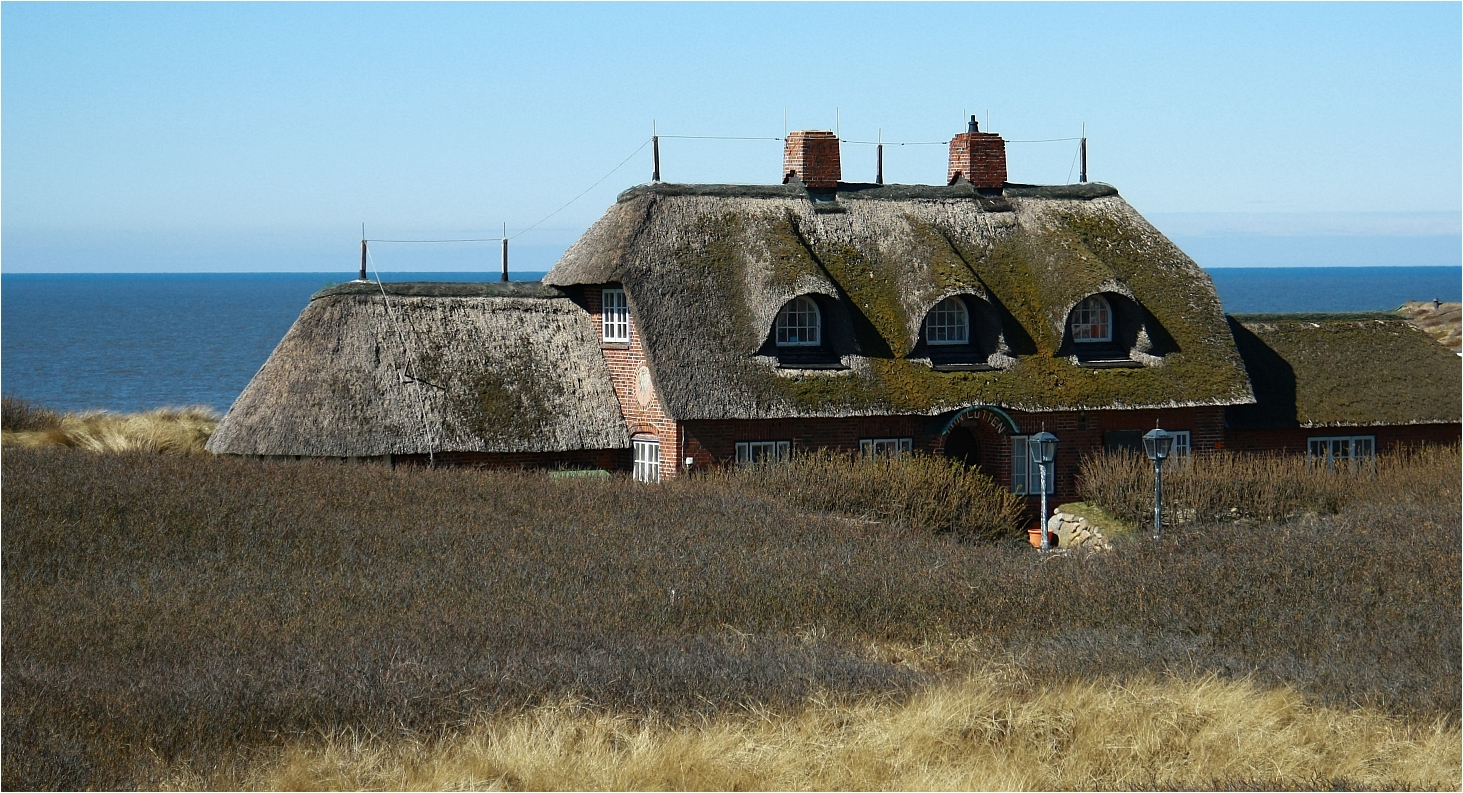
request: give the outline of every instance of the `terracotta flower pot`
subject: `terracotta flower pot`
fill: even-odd
[[[1041,548],[1041,528],[1034,527],[1027,530],[1029,542],[1036,548]],[[1054,533],[1049,533],[1048,539],[1049,543],[1049,547],[1056,547],[1057,543],[1057,539]]]

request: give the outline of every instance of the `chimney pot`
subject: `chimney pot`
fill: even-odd
[[[830,131],[803,130],[788,133],[785,140],[783,170],[785,183],[795,178],[800,180],[806,187],[814,189],[833,189],[841,179],[841,168],[839,140],[836,134]]]
[[[997,134],[979,132],[976,120],[972,115],[968,131],[955,135],[950,144],[947,184],[953,184],[962,179],[979,188],[1002,188],[1007,181],[1007,166],[1004,140]]]
[[[969,120],[967,132],[970,133],[979,133],[979,128],[977,118],[975,115],[971,115]]]

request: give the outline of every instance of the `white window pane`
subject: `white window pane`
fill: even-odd
[[[1028,483],[1029,468],[1028,463],[1028,436],[1012,436],[1011,441],[1011,463],[1012,491],[1019,494],[1025,494],[1029,492]]]
[[[820,313],[815,302],[807,297],[798,297],[783,306],[777,317],[775,324],[775,343],[779,346],[819,346],[821,339],[820,324]]]
[[[969,334],[969,325],[968,312],[963,301],[954,296],[941,301],[931,310],[926,323],[926,339],[928,343],[937,345],[948,344],[964,344],[968,342]]]

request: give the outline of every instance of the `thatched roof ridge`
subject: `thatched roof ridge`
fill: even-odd
[[[1319,428],[1326,427],[1451,423],[1459,421],[1463,377],[1458,356],[1394,312],[1368,312],[1351,314],[1237,315],[1230,318],[1236,342],[1245,362],[1257,400],[1256,404],[1231,407],[1225,412],[1228,425],[1240,429],[1287,427]]]
[[[491,281],[487,282],[381,282],[357,280],[327,287],[312,295],[311,300],[334,296],[350,295],[380,296],[383,292],[389,296],[452,297],[511,297],[548,299],[566,297],[562,291],[536,281],[514,282]]]
[[[800,186],[658,185],[632,187],[563,257],[543,282],[560,287],[621,282],[627,291],[663,405],[677,419],[871,415],[898,413],[934,414],[981,402],[1028,410],[1236,404],[1253,399],[1210,278],[1106,185],[1007,188],[999,195],[969,186],[840,185],[836,191],[810,192]],[[991,372],[936,372],[919,355],[921,322],[931,306],[953,293],[984,302],[1001,320],[1004,370]],[[1133,369],[1098,371],[1077,366],[1063,335],[1069,310],[1094,291],[1127,296],[1147,311]],[[830,337],[846,327],[849,343],[838,351],[848,370],[833,373],[780,369],[762,351],[777,311],[790,297],[808,292],[833,297],[844,316],[826,318]]]
[[[360,457],[438,451],[495,452],[546,452],[629,447],[629,439],[591,318],[573,302],[530,284],[441,284],[447,296],[422,296],[417,285],[386,285],[386,299],[375,283],[342,285],[315,296],[218,426],[206,448],[224,454]],[[481,287],[530,292],[542,296],[459,296],[464,290]]]

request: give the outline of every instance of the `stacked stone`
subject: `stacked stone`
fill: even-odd
[[[1062,549],[1079,549],[1089,551],[1099,551],[1110,550],[1111,546],[1098,528],[1092,525],[1087,518],[1063,512],[1057,510],[1048,521],[1048,532],[1057,536],[1057,548]]]

